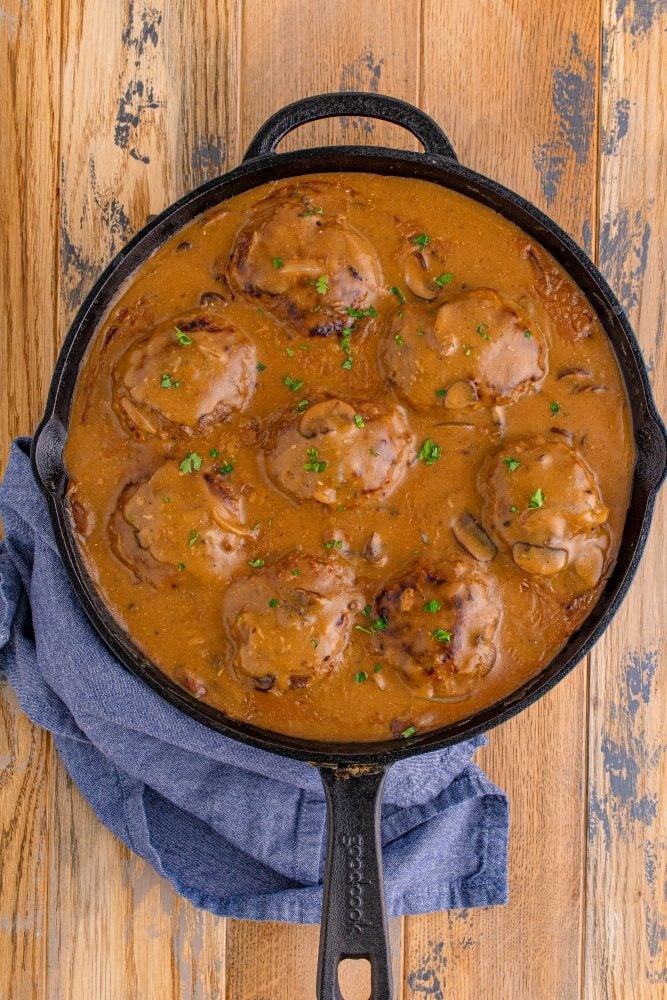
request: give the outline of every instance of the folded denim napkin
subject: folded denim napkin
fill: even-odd
[[[317,922],[320,918],[325,840],[325,806],[319,775],[310,765],[260,751],[217,734],[178,711],[127,670],[106,649],[81,610],[59,558],[43,498],[33,478],[29,460],[29,438],[15,441],[0,494],[5,539],[0,544],[0,668],[16,691],[24,711],[35,722],[50,731],[67,770],[104,824],[190,901],[217,914],[249,919]],[[507,901],[508,804],[506,797],[470,760],[484,740],[482,736],[454,747],[397,763],[389,771],[382,807],[382,836],[388,912],[393,915],[499,904]]]

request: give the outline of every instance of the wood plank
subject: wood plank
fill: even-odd
[[[262,0],[244,0],[240,93],[241,149],[245,148],[262,121],[281,106],[306,95],[339,89],[382,92],[415,102],[418,96],[420,19],[419,5],[388,0],[363,6],[352,0],[338,0],[333,4],[318,5],[315,22],[304,16],[304,6],[296,0],[276,0],[269,6]],[[292,925],[244,923],[233,921],[228,928],[228,998],[235,1000],[309,1000],[314,994],[318,929]],[[418,149],[418,145],[408,133],[384,123],[352,119],[318,123],[300,129],[284,140],[281,150],[322,144],[365,142]],[[344,971],[346,996],[363,996],[367,977],[360,963],[350,963]],[[402,949],[399,923],[393,926],[395,977],[400,996],[400,962]]]
[[[5,0],[0,11],[0,92],[3,96],[0,113],[4,168],[0,171],[0,307],[3,317],[0,334],[0,470],[4,470],[12,437],[30,432],[41,411],[55,355],[55,285],[52,278],[56,271],[58,126],[60,39],[58,7],[44,2],[22,3],[18,0]],[[22,714],[12,690],[0,684],[0,995],[6,1000],[26,1000],[45,995],[46,957],[46,877],[48,858],[46,811],[51,740]]]
[[[639,574],[618,616],[592,654],[590,736],[589,848],[586,931],[587,953],[585,985],[587,998],[654,998],[667,996],[667,814],[665,810],[667,726],[667,633],[665,607],[667,580],[665,498],[663,493]],[[656,398],[663,415],[667,408],[667,358],[664,339],[664,319],[667,213],[665,130],[664,70],[667,60],[667,10],[663,4],[603,0],[605,69],[601,97],[600,225],[598,242],[600,265],[628,311],[649,366]]]
[[[584,662],[560,686],[526,712],[490,735],[490,747],[478,755],[478,762],[509,795],[511,807],[510,868],[510,902],[507,907],[406,919],[405,997],[509,998],[516,1000],[578,997],[581,972],[582,908],[585,847],[584,823],[587,672]],[[542,207],[578,239],[594,231],[596,174],[596,91],[599,32],[598,4],[590,0],[555,0],[484,6],[484,11],[462,0],[445,5],[426,0],[421,103],[447,130],[461,161],[503,182]]]
[[[61,195],[61,236],[60,337],[97,272],[143,222],[193,186],[226,169],[228,161],[237,157],[237,3],[189,0],[181,4],[118,0],[105,4],[103,17],[98,7],[80,0],[65,0],[64,7]],[[58,762],[52,777],[48,823],[52,848],[49,869],[49,1000],[115,1000],[128,996],[146,998],[206,998],[224,996],[225,922],[180,900],[169,885],[111,836],[92,813]]]

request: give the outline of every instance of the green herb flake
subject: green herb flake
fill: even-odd
[[[542,507],[544,503],[546,498],[540,487],[530,496],[528,503],[528,509],[537,509]]]
[[[302,218],[306,218],[310,217],[314,215],[323,215],[323,207],[319,207],[315,209],[309,209],[300,214]]]
[[[177,339],[181,345],[186,346],[192,344],[192,340],[190,337],[177,327],[174,327],[175,333]]]
[[[354,419],[355,426],[359,429],[364,429],[365,423],[363,417],[359,414],[355,414]]]
[[[388,627],[388,622],[387,618],[381,616],[376,619],[372,624],[372,628],[374,632],[381,631],[385,631]]]
[[[260,526],[260,522],[258,522],[252,526],[251,529],[253,532],[259,530]]]
[[[515,472],[520,466],[521,462],[516,459],[511,457],[508,457],[503,459],[509,473]]]
[[[273,597],[269,600],[268,605],[270,608],[274,608],[278,606],[279,602],[278,598]]]
[[[199,471],[202,464],[202,458],[195,452],[189,452],[180,464],[179,467],[180,472],[184,474],[190,474],[194,471]]]
[[[304,470],[319,473],[323,472],[327,467],[327,462],[318,459],[318,449],[314,448],[309,448],[307,451],[308,462],[303,465]]]
[[[519,510],[517,506],[513,505],[509,508],[509,512],[514,514],[518,514]]]
[[[403,305],[406,303],[406,299],[404,295],[400,289],[396,286],[391,286],[390,291],[393,294],[397,297],[400,304]]]
[[[317,649],[319,645],[319,640],[316,638],[311,638],[310,642],[314,649]]]
[[[411,242],[418,247],[423,250],[430,242],[430,236],[424,233],[422,233],[412,238]]]
[[[424,335],[425,337],[425,331],[421,329],[419,329],[415,332],[417,332],[417,336],[423,337]]]
[[[447,285],[453,281],[454,277],[453,273],[448,272],[440,275],[434,279],[436,284],[441,288]]]
[[[439,611],[442,606],[440,602],[434,599],[432,599],[425,604],[422,611],[429,613],[435,613]]]
[[[436,397],[440,398],[444,398],[446,396],[447,390],[445,387],[435,390],[435,393]]]
[[[289,375],[285,375],[283,380],[283,384],[289,389],[294,392],[300,391],[304,384],[304,380],[298,380],[294,379]]]
[[[383,668],[383,665],[379,663],[375,663],[373,668],[373,672],[376,673],[380,672]]]
[[[190,533],[188,540],[188,545],[190,546],[194,545],[199,538],[199,532],[193,529]]]
[[[362,614],[363,613],[365,617],[369,618],[371,616],[372,612],[372,606],[369,604],[363,608]]]
[[[452,631],[438,628],[433,630],[431,634],[436,640],[446,643],[450,643],[452,636]]]
[[[329,277],[326,275],[322,275],[315,281],[315,287],[318,294],[323,295],[327,293],[329,289]]]
[[[370,454],[374,457],[378,457],[379,453],[375,447],[371,447],[369,450]]]
[[[310,404],[308,399],[303,399],[294,408],[297,413],[303,413],[307,409]]]
[[[401,732],[400,736],[405,739],[408,739],[416,733],[416,727],[413,725],[411,725]]]
[[[301,571],[298,569],[296,569],[292,571],[292,575],[295,576],[299,576],[301,575]]]
[[[373,630],[359,624],[357,624],[353,627],[357,630],[361,631],[366,634],[373,636],[374,634]]]
[[[336,549],[340,550],[343,546],[343,541],[339,539],[331,539],[323,543],[325,549]]]
[[[177,564],[177,571],[182,571],[186,568],[185,563],[181,562]]]
[[[231,474],[234,470],[234,465],[228,461],[224,461],[218,468],[219,473],[223,475],[227,475]]]
[[[267,366],[261,361],[256,363],[256,371],[261,372],[265,371]]]
[[[361,683],[367,681],[367,675],[363,670],[354,675],[354,683]]]
[[[248,565],[252,568],[259,568],[265,566],[265,561],[260,558],[248,561]]]
[[[171,498],[166,496],[163,497],[163,502],[166,503],[171,503]]]
[[[336,512],[343,512],[345,509],[345,507],[341,505],[336,508]]]
[[[560,403],[555,401],[550,403],[550,408],[551,412],[555,415],[559,413],[560,411]]]
[[[463,344],[462,346],[462,350],[465,356],[470,356],[472,352],[472,347],[468,345]]]
[[[285,352],[286,356],[291,357],[293,357],[295,353],[291,348],[286,348]]]
[[[211,457],[216,458],[218,457],[219,453],[217,449],[215,448],[211,448],[209,453]]]
[[[532,334],[530,330],[525,328],[524,332],[524,336],[527,340],[532,338]]]
[[[181,384],[181,380],[173,380],[172,376],[164,372],[161,377],[160,387],[164,389],[173,389],[178,388]]]
[[[431,439],[427,438],[423,443],[416,457],[421,460],[427,465],[433,465],[441,456],[441,447]]]
[[[305,344],[301,345],[297,345],[298,349],[304,351],[310,351],[311,349],[310,345],[306,345]]]
[[[395,338],[394,338],[398,346],[400,347],[404,346],[405,342],[405,341],[401,334],[399,333],[400,334],[396,334]]]
[[[482,336],[485,336],[490,328],[489,325],[481,321],[476,328],[476,333]]]
[[[280,269],[284,266],[284,262],[282,257],[276,256],[278,257],[274,257],[272,261],[274,268]]]
[[[352,369],[353,365],[353,359],[351,355],[349,355],[342,364],[341,368],[348,371]]]
[[[362,319],[367,317],[376,318],[378,314],[376,310],[372,305],[366,309],[357,309],[350,307],[346,307],[346,311],[350,317]]]

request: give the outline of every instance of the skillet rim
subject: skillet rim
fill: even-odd
[[[279,154],[269,153],[250,160],[184,195],[143,227],[103,270],[76,314],[58,356],[43,416],[32,440],[31,457],[34,475],[45,497],[59,552],[81,606],[100,638],[121,663],[176,708],[215,731],[255,747],[322,766],[384,766],[405,757],[442,748],[488,731],[531,705],[559,682],[584,658],[615,616],[635,575],[647,539],[658,490],[666,471],[667,434],[655,406],[641,349],[618,300],[600,272],[583,251],[550,217],[510,189],[442,155],[381,147],[359,146],[325,146]],[[586,619],[553,659],[513,692],[470,717],[399,743],[395,739],[365,743],[322,742],[292,737],[239,722],[188,694],[143,655],[106,608],[89,574],[73,534],[64,496],[68,478],[62,457],[73,396],[81,363],[102,317],[128,276],[170,237],[194,218],[233,195],[273,180],[329,172],[363,172],[410,177],[436,183],[472,198],[506,217],[550,252],[591,302],[611,342],[628,393],[637,455],[631,499],[616,563],[599,598]]]

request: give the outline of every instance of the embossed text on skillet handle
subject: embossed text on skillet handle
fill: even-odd
[[[382,789],[387,771],[385,766],[321,766],[320,771],[326,793],[328,814],[328,830],[318,974],[318,1000],[343,1000],[338,983],[338,965],[344,958],[367,958],[371,965],[372,986],[370,1000],[393,1000],[383,883],[380,832],[380,810]]]

